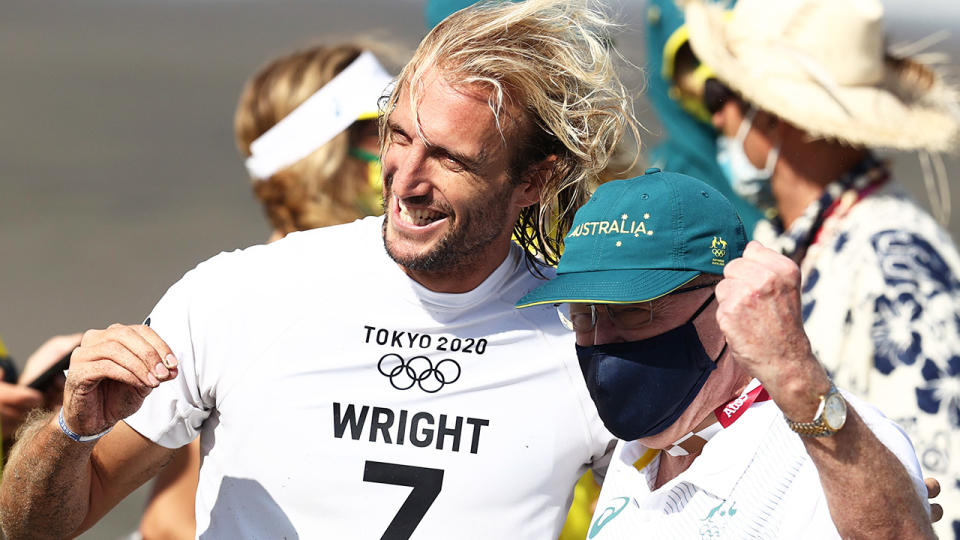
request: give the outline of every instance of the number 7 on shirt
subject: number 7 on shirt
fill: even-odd
[[[380,540],[405,540],[409,538],[441,491],[444,471],[439,469],[412,466],[374,461],[365,461],[363,481],[406,486],[413,488],[382,536]]]

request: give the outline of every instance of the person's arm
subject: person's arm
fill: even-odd
[[[68,430],[80,436],[94,435],[116,426],[109,434],[95,442],[79,442],[72,439],[61,429],[57,413],[41,416],[25,428],[9,459],[0,488],[0,524],[7,538],[66,538],[92,525],[125,496],[153,475],[171,458],[173,452],[148,440],[121,421],[139,408],[150,391],[164,381],[177,377],[176,361],[167,345],[149,327],[112,325],[108,330],[87,332],[72,356],[64,394],[63,418]]]
[[[63,538],[75,536],[92,526],[121,500],[157,473],[172,457],[174,451],[155,444],[121,422],[105,437],[95,443],[78,443],[65,436],[57,425],[57,413],[42,414],[24,428],[23,434],[13,450],[0,487],[0,518],[6,538]]]
[[[154,485],[152,493],[141,520],[139,529],[142,536],[147,539],[176,539],[189,540],[196,537],[195,504],[201,458],[199,439],[195,439],[192,443],[177,450],[172,462],[160,472]]]
[[[814,418],[821,396],[827,392],[831,384],[826,372],[814,355],[802,325],[799,269],[791,260],[752,241],[741,258],[730,262],[724,270],[724,280],[715,288],[718,304],[717,319],[737,362],[751,375],[759,380],[786,417],[799,422],[810,422]],[[800,437],[817,469],[834,524],[843,538],[935,538],[927,512],[904,465],[874,434],[852,406],[847,406],[848,415],[843,428],[830,437]]]
[[[10,441],[23,423],[30,411],[43,405],[43,393],[27,387],[0,381],[0,434],[4,441]]]

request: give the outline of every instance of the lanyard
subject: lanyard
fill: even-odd
[[[818,243],[825,229],[828,218],[836,214],[838,218],[844,217],[850,210],[853,206],[872,193],[886,184],[889,179],[889,175],[885,173],[872,183],[861,189],[851,189],[832,202],[828,208],[824,211],[820,220],[818,228],[813,231],[813,238],[809,245],[814,245]]]
[[[698,452],[704,447],[708,440],[721,430],[728,427],[741,417],[743,413],[755,403],[771,399],[769,395],[757,379],[753,379],[747,386],[742,393],[725,404],[718,407],[699,424],[694,430],[678,440],[670,447],[664,450],[670,455],[676,457]],[[639,471],[648,465],[659,453],[658,449],[649,448],[633,465]]]
[[[782,253],[799,263],[805,259],[807,250],[818,241],[827,218],[836,214],[838,218],[846,214],[852,206],[887,182],[890,176],[885,166],[874,155],[869,155],[839,179],[827,185],[819,199],[810,204],[801,216],[797,218],[787,231],[782,230],[782,224],[774,224],[781,231],[778,241]]]
[[[762,402],[770,399],[769,395],[757,379],[753,379],[740,395],[714,410],[713,414],[704,419],[694,430],[678,440],[670,448],[664,449],[672,456],[681,456],[700,451],[707,442],[711,438],[722,429],[727,428],[740,418],[745,411],[756,402]]]
[[[724,429],[731,425],[755,402],[762,402],[770,399],[769,395],[757,379],[753,379],[741,395],[735,398],[726,404],[714,410],[714,416]]]

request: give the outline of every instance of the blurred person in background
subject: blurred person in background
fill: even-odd
[[[29,356],[21,372],[7,350],[2,340],[0,340],[0,470],[3,465],[7,451],[14,441],[17,431],[27,419],[30,412],[37,409],[54,410],[61,407],[65,378],[62,372],[65,368],[62,361],[80,342],[81,334],[69,334],[51,337]]]
[[[574,209],[583,203],[626,133],[639,138],[629,95],[617,77],[604,35],[612,24],[606,15],[585,5],[558,0],[529,0],[521,3],[477,7],[449,16],[424,39],[388,100],[381,130],[386,216],[292,234],[278,242],[218,256],[196,267],[166,293],[145,324],[89,331],[73,356],[61,414],[38,419],[27,431],[10,456],[11,479],[0,488],[0,515],[7,535],[61,537],[89,527],[113,505],[153,475],[183,446],[200,434],[204,456],[197,496],[197,531],[205,537],[394,537],[557,538],[575,482],[590,466],[601,470],[614,441],[597,416],[573,353],[573,336],[562,328],[552,309],[514,310],[515,301],[551,274]]]
[[[237,146],[246,161],[255,196],[260,200],[272,229],[268,242],[278,240],[291,232],[344,223],[363,217],[382,214],[378,124],[378,99],[392,78],[369,51],[382,49],[374,43],[340,43],[313,46],[272,60],[248,80],[241,94],[234,118],[234,128]],[[195,501],[201,458],[200,440],[195,440],[177,451],[172,461],[157,477],[139,529],[139,535],[146,539],[191,539],[196,537]]]
[[[2,446],[4,450],[12,443],[15,434],[30,412],[38,408],[52,409],[60,406],[65,378],[61,373],[50,372],[58,362],[71,352],[80,342],[81,334],[69,334],[51,337],[29,356],[22,371],[18,370],[16,363],[9,354],[2,340],[0,340],[0,434],[2,434]],[[43,377],[43,384],[35,384]]]
[[[716,161],[716,131],[699,95],[691,93],[687,88],[701,86],[711,71],[697,61],[690,47],[682,10],[676,6],[674,0],[648,0],[646,7],[646,23],[645,30],[647,82],[644,96],[650,103],[663,129],[660,140],[647,151],[651,166],[664,170],[686,174],[705,182],[721,192],[734,206],[744,223],[749,237],[762,213],[734,192]]]
[[[276,240],[291,232],[344,223],[382,213],[377,98],[392,78],[367,49],[379,49],[375,44],[346,44],[312,47],[275,60],[262,69],[246,83],[235,114],[234,129],[238,149],[245,158],[255,194],[262,204],[273,230],[270,240]]]
[[[18,384],[20,373],[2,341],[0,339],[0,451],[5,452],[13,440],[15,434],[31,410],[42,406],[45,398],[41,392]]]
[[[877,1],[795,0],[776,2],[740,0],[730,13],[700,1],[688,1],[685,12],[693,53],[716,74],[701,86],[703,100],[720,135],[718,158],[735,190],[774,218],[759,225],[754,237],[798,262],[802,273],[802,316],[815,353],[838,384],[876,404],[910,434],[925,471],[945,486],[940,501],[948,517],[936,525],[941,537],[960,538],[960,283],[960,257],[949,235],[907,195],[872,149],[882,148],[918,152],[941,152],[956,149],[960,127],[956,92],[933,69],[912,58],[899,57],[884,46],[883,8]]]

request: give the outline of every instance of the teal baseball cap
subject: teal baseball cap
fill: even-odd
[[[589,201],[576,213],[572,227],[565,239],[565,247],[554,279],[531,291],[516,303],[519,308],[551,303],[629,303],[653,300],[673,291],[702,273],[721,274],[729,261],[742,255],[747,242],[744,226],[731,203],[714,188],[690,176],[648,168],[644,175],[629,179],[608,182],[598,187]]]

